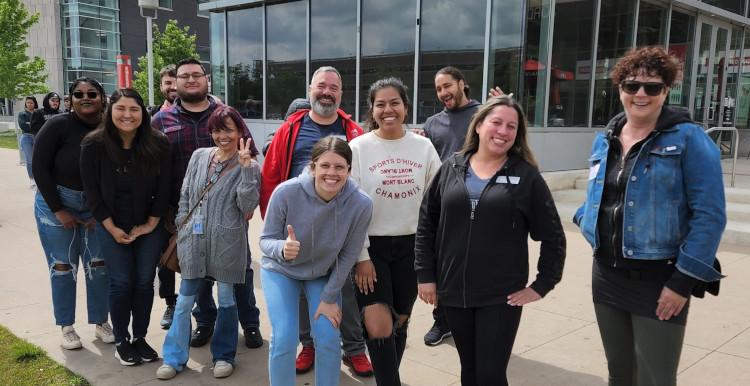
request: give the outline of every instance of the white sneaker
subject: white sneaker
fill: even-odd
[[[72,326],[62,326],[62,341],[61,346],[66,349],[71,350],[81,348],[82,344],[79,337]]]
[[[214,364],[213,374],[215,378],[223,378],[232,375],[233,371],[233,365],[227,361],[219,360]]]
[[[163,364],[157,369],[156,374],[157,379],[167,380],[175,377],[177,373],[176,369],[171,366],[166,364]]]
[[[114,343],[115,339],[113,333],[112,328],[108,322],[104,323],[96,326],[95,333],[95,337],[100,339],[104,343]]]

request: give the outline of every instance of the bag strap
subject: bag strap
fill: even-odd
[[[239,164],[239,162],[234,162],[226,168],[219,173],[215,181],[211,182],[203,191],[199,197],[196,204],[192,207],[178,228],[178,232],[185,225],[190,218],[192,214],[208,191],[212,188],[221,177],[224,174]]]

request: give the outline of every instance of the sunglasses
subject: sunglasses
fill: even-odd
[[[75,91],[71,94],[77,99],[83,99],[84,95],[85,94],[89,99],[93,99],[99,97],[99,93],[95,91],[88,91],[85,93],[82,91]]]
[[[621,88],[625,93],[633,95],[636,94],[643,86],[645,93],[649,96],[656,96],[662,93],[662,92],[666,87],[665,83],[657,82],[649,82],[627,81],[623,81],[621,84]]]
[[[219,175],[224,168],[225,167],[223,163],[218,163],[214,172],[210,178],[206,185],[207,186],[217,181]]]

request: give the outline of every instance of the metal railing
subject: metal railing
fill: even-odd
[[[733,160],[731,182],[731,187],[734,187],[735,183],[736,168],[739,139],[739,133],[737,127],[713,127],[705,131],[706,134],[716,131],[732,131],[732,146]],[[721,139],[717,139],[717,145],[721,149],[720,145]]]

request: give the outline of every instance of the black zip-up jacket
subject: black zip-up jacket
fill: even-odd
[[[419,283],[437,283],[438,297],[444,305],[454,307],[478,307],[506,302],[508,295],[526,287],[529,275],[528,236],[541,243],[536,279],[530,287],[543,298],[561,279],[566,251],[565,235],[549,189],[537,169],[517,156],[512,155],[501,169],[493,176],[485,187],[473,211],[465,181],[470,155],[459,153],[448,158],[439,169],[423,199],[416,237],[416,255],[415,266]]]

